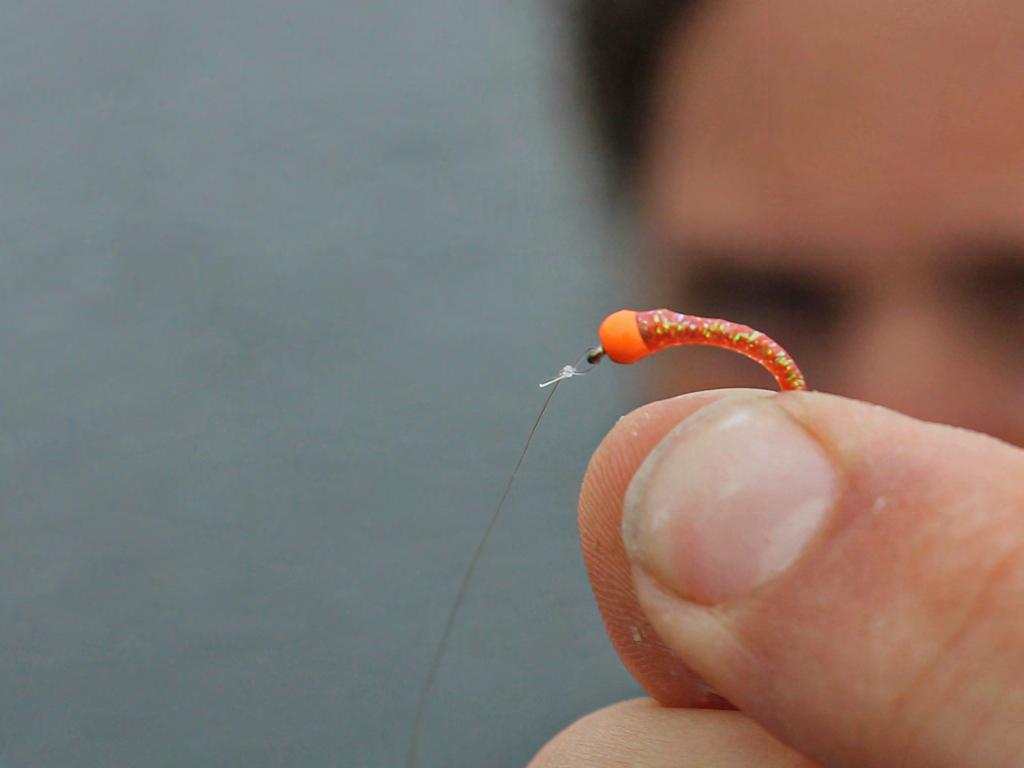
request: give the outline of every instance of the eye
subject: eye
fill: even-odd
[[[951,288],[949,292],[959,304],[967,309],[975,333],[981,344],[1018,354],[1024,341],[1024,250],[1007,247],[1000,249],[989,248],[984,256],[972,258],[968,264],[950,271]]]
[[[1009,320],[1015,320],[1024,316],[1024,258],[1016,259],[1005,258],[998,261],[986,264],[977,269],[965,284],[975,299],[983,304],[997,317]]]
[[[819,335],[831,333],[840,323],[846,310],[846,301],[841,290],[815,274],[787,266],[770,264],[771,259],[764,258],[755,266],[722,260],[692,262],[684,286],[686,312],[728,317],[738,321],[764,328],[766,332],[795,337],[811,331]]]

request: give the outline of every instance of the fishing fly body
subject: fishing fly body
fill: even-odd
[[[608,316],[601,324],[599,334],[603,354],[616,363],[629,364],[668,347],[692,345],[714,346],[731,350],[756,361],[772,374],[781,390],[798,390],[807,388],[806,380],[791,356],[776,342],[764,334],[748,326],[721,319],[682,314],[665,308],[641,312],[621,310]]]

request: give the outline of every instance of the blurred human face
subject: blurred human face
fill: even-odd
[[[639,209],[651,304],[748,323],[773,336],[796,357],[813,388],[887,405],[918,417],[975,428],[1024,445],[1024,4],[1016,0],[709,0],[701,11],[670,36],[662,61],[639,188]],[[770,386],[771,380],[751,362],[718,350],[671,351],[656,365],[658,394],[732,385]]]

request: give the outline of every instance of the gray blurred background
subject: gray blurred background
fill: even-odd
[[[543,397],[535,385],[592,343],[597,321],[635,296],[630,277],[618,271],[569,96],[565,30],[551,2],[494,0],[176,0],[0,0],[0,766],[401,766],[417,694],[460,577]],[[522,766],[549,736],[588,710],[638,693],[607,643],[586,582],[575,531],[575,496],[588,456],[617,415],[636,401],[636,373],[608,369],[562,387],[483,561],[431,700],[422,752],[424,766]]]

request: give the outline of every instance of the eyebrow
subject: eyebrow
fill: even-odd
[[[754,285],[760,282],[773,282],[784,281],[811,289],[821,289],[832,283],[827,269],[821,267],[821,261],[805,251],[796,266],[790,262],[795,251],[780,248],[732,247],[716,247],[703,245],[698,247],[690,246],[676,248],[671,251],[670,260],[683,264],[691,280],[707,282],[729,281],[736,282],[736,276],[742,277],[742,283]]]
[[[989,237],[985,238],[957,238],[947,247],[941,250],[942,254],[950,256],[961,256],[969,254],[976,258],[978,257],[994,265],[1004,265],[1012,267],[1024,263],[1024,239],[1013,238],[1009,237],[1001,238]]]
[[[796,255],[803,264],[815,264],[820,262],[819,256],[824,257],[830,249],[826,247],[817,247],[805,245],[767,244],[750,239],[738,240],[725,237],[719,240],[714,238],[704,237],[697,239],[685,239],[667,244],[658,251],[663,258],[678,259],[695,264],[722,261],[755,267],[762,262],[778,257],[791,258]]]
[[[947,269],[943,270],[945,278],[955,283],[958,287],[976,291],[981,290],[986,292],[990,298],[997,300],[1001,298],[1019,300],[1024,284],[1024,244],[1007,243],[997,244],[990,243],[986,245],[980,244],[970,248],[971,259],[958,259]],[[959,249],[960,254],[964,253],[965,249]]]

